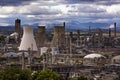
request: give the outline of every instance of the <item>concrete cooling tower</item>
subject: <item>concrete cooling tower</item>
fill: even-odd
[[[52,42],[51,47],[63,47],[61,46],[65,45],[65,27],[63,26],[55,26],[54,29],[54,34]]]
[[[45,30],[45,26],[39,26],[38,28],[37,39],[37,43],[38,47],[44,47],[45,45],[46,35]]]
[[[28,51],[28,47],[29,48],[33,51],[38,51],[35,39],[34,38],[33,32],[33,28],[29,26],[28,27],[24,27],[23,30],[23,34],[22,39],[20,44],[19,51]]]

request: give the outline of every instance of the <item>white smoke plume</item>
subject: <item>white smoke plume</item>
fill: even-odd
[[[114,24],[112,24],[108,27],[110,28],[114,28]]]

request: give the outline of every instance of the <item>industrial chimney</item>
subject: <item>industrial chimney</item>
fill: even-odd
[[[111,28],[109,28],[109,39],[111,36]]]
[[[101,29],[98,29],[98,36],[101,38],[103,35],[103,33]]]
[[[77,30],[77,35],[79,38],[80,34],[80,30]]]
[[[116,23],[114,23],[114,37],[116,37]]]
[[[64,21],[63,26],[65,27],[66,26]]]
[[[71,33],[69,35],[72,40],[73,38],[73,32],[69,32]]]
[[[20,19],[16,19],[15,22],[15,32],[18,33],[18,40],[19,38],[20,39],[21,29],[21,20]],[[20,40],[19,40],[19,41],[20,41]]]

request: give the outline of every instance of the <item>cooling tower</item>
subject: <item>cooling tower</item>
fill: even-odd
[[[63,46],[64,44],[65,46],[65,27],[63,26],[55,26],[54,29],[54,34],[52,42],[51,47],[59,47],[59,48]]]
[[[40,47],[44,47],[45,45],[46,35],[45,30],[45,26],[39,26],[38,28],[37,41],[37,45]]]
[[[23,30],[23,34],[22,39],[20,44],[19,51],[28,51],[29,47],[32,51],[38,51],[34,37],[33,32],[33,28],[29,26],[28,27],[24,27]]]

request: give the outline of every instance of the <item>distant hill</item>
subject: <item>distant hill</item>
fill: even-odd
[[[66,28],[65,26],[66,31],[74,31],[78,30],[85,31],[89,30],[89,25],[91,29],[91,30],[95,31],[99,29],[97,28],[101,28],[103,31],[107,31],[108,30],[110,25],[112,24],[108,23],[95,23],[91,22],[85,23],[81,23],[78,21],[72,21],[68,23],[66,23]],[[49,31],[53,31],[54,29],[53,30],[54,26],[63,26],[63,23],[54,23],[56,24],[47,25],[46,27],[48,32]],[[5,30],[10,31],[14,31],[14,26],[0,26],[0,31],[7,31]],[[25,26],[33,26],[35,30],[36,31],[39,24],[37,23],[36,23],[32,25],[26,25],[28,24],[22,25],[22,27]],[[117,31],[119,31],[120,33],[120,26],[119,28],[120,24],[120,23],[117,23]],[[113,29],[112,30],[113,32]]]
[[[14,30],[14,26],[0,26],[0,31],[3,30]]]
[[[14,32],[14,26],[0,26],[0,33],[6,35],[10,34]]]

